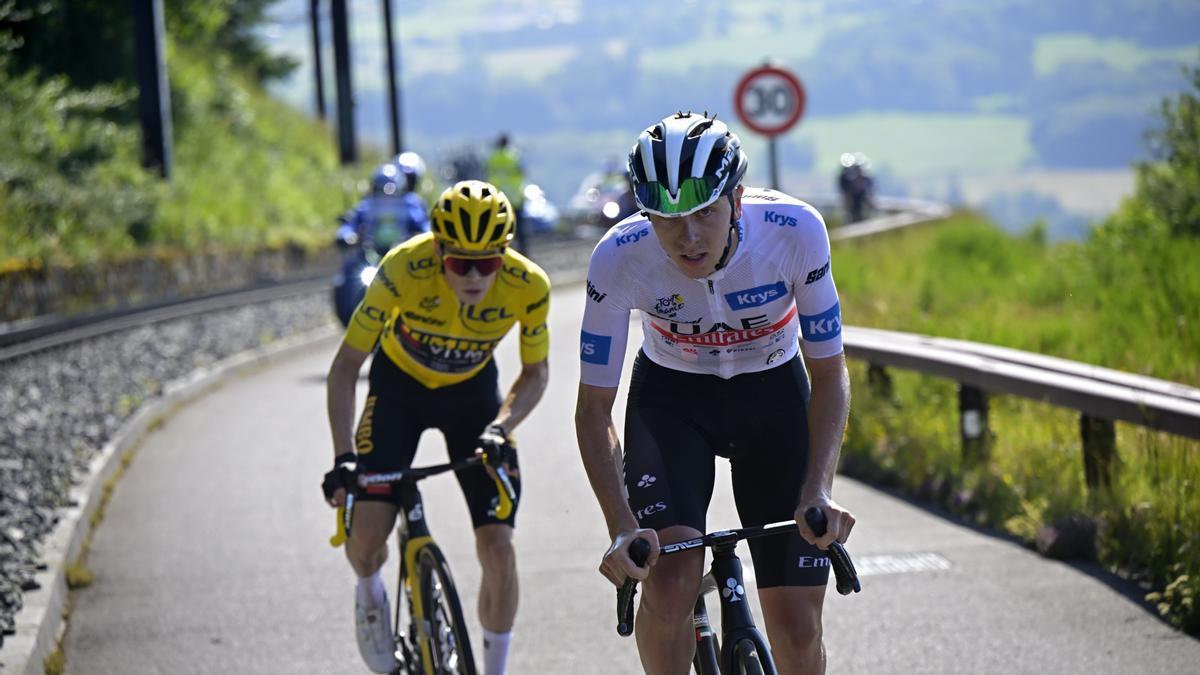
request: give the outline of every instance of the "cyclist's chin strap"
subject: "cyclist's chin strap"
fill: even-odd
[[[731,207],[730,226],[727,235],[727,241],[724,249],[718,262],[715,266],[713,271],[715,272],[722,269],[725,265],[733,244],[733,239],[737,225],[736,211],[733,193],[732,190],[727,196]]]

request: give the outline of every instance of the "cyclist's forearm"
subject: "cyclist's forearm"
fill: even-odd
[[[615,429],[610,423],[607,430],[586,428],[576,425],[581,456],[587,476],[604,516],[611,537],[622,531],[636,529],[638,525],[626,501],[621,477],[620,448]]]
[[[327,377],[327,411],[335,456],[354,451],[354,419],[356,404],[356,389],[359,370],[366,355],[347,347],[343,346],[334,360]]]
[[[530,414],[545,392],[549,377],[548,361],[544,360],[538,363],[525,365],[506,397],[494,421],[510,433]]]
[[[812,373],[812,393],[808,412],[810,457],[807,477],[802,490],[801,499],[830,498],[832,494],[832,484],[837,466],[848,416],[850,397],[849,379],[842,360],[838,359],[837,367],[816,369]]]

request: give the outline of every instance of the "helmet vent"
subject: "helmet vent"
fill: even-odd
[[[464,231],[464,238],[470,241],[475,241],[478,237],[472,236],[473,229],[471,216],[466,209],[459,207],[459,219]]]
[[[479,228],[480,239],[483,239],[487,232],[489,227],[491,214],[490,211],[485,211],[480,215]],[[485,196],[487,191],[485,189]]]
[[[469,198],[471,197],[470,190],[470,186],[464,185],[460,190],[460,194],[464,197]]]

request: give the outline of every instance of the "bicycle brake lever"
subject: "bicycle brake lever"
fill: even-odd
[[[835,575],[836,587],[839,594],[845,595],[861,591],[861,583],[848,553],[840,542],[833,541],[828,548],[828,552]],[[819,537],[824,536],[827,530],[827,518],[822,509],[816,506],[808,508],[805,512],[805,520],[815,535]]]
[[[633,612],[634,601],[637,591],[637,580],[629,576],[617,593],[617,612],[618,622],[617,631],[620,636],[626,637],[632,634],[634,621]],[[650,545],[648,541],[638,536],[629,546],[628,553],[631,560],[639,567],[644,567],[650,552]]]
[[[512,511],[514,502],[516,498],[515,490],[507,473],[501,465],[494,468],[495,474],[495,481],[498,487],[498,501],[496,509],[496,517],[502,520],[508,518]]]

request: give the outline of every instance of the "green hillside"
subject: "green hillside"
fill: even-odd
[[[141,169],[139,130],[128,33],[119,31],[124,13],[100,2],[79,2],[68,13],[61,3],[44,3],[40,13],[0,7],[0,144],[6,149],[0,159],[0,268],[75,262],[129,255],[151,249],[245,249],[291,243],[309,247],[328,243],[335,216],[348,205],[358,173],[339,169],[329,131],[303,114],[266,95],[261,86],[265,71],[281,65],[265,57],[257,63],[235,44],[222,44],[213,36],[233,33],[228,5],[177,3],[168,16],[180,30],[166,43],[174,127],[174,173],[169,182]],[[62,61],[53,56],[52,43],[86,33],[100,44],[80,43],[81,54],[95,49],[95,61]],[[88,30],[88,20],[115,22],[110,36]]]

